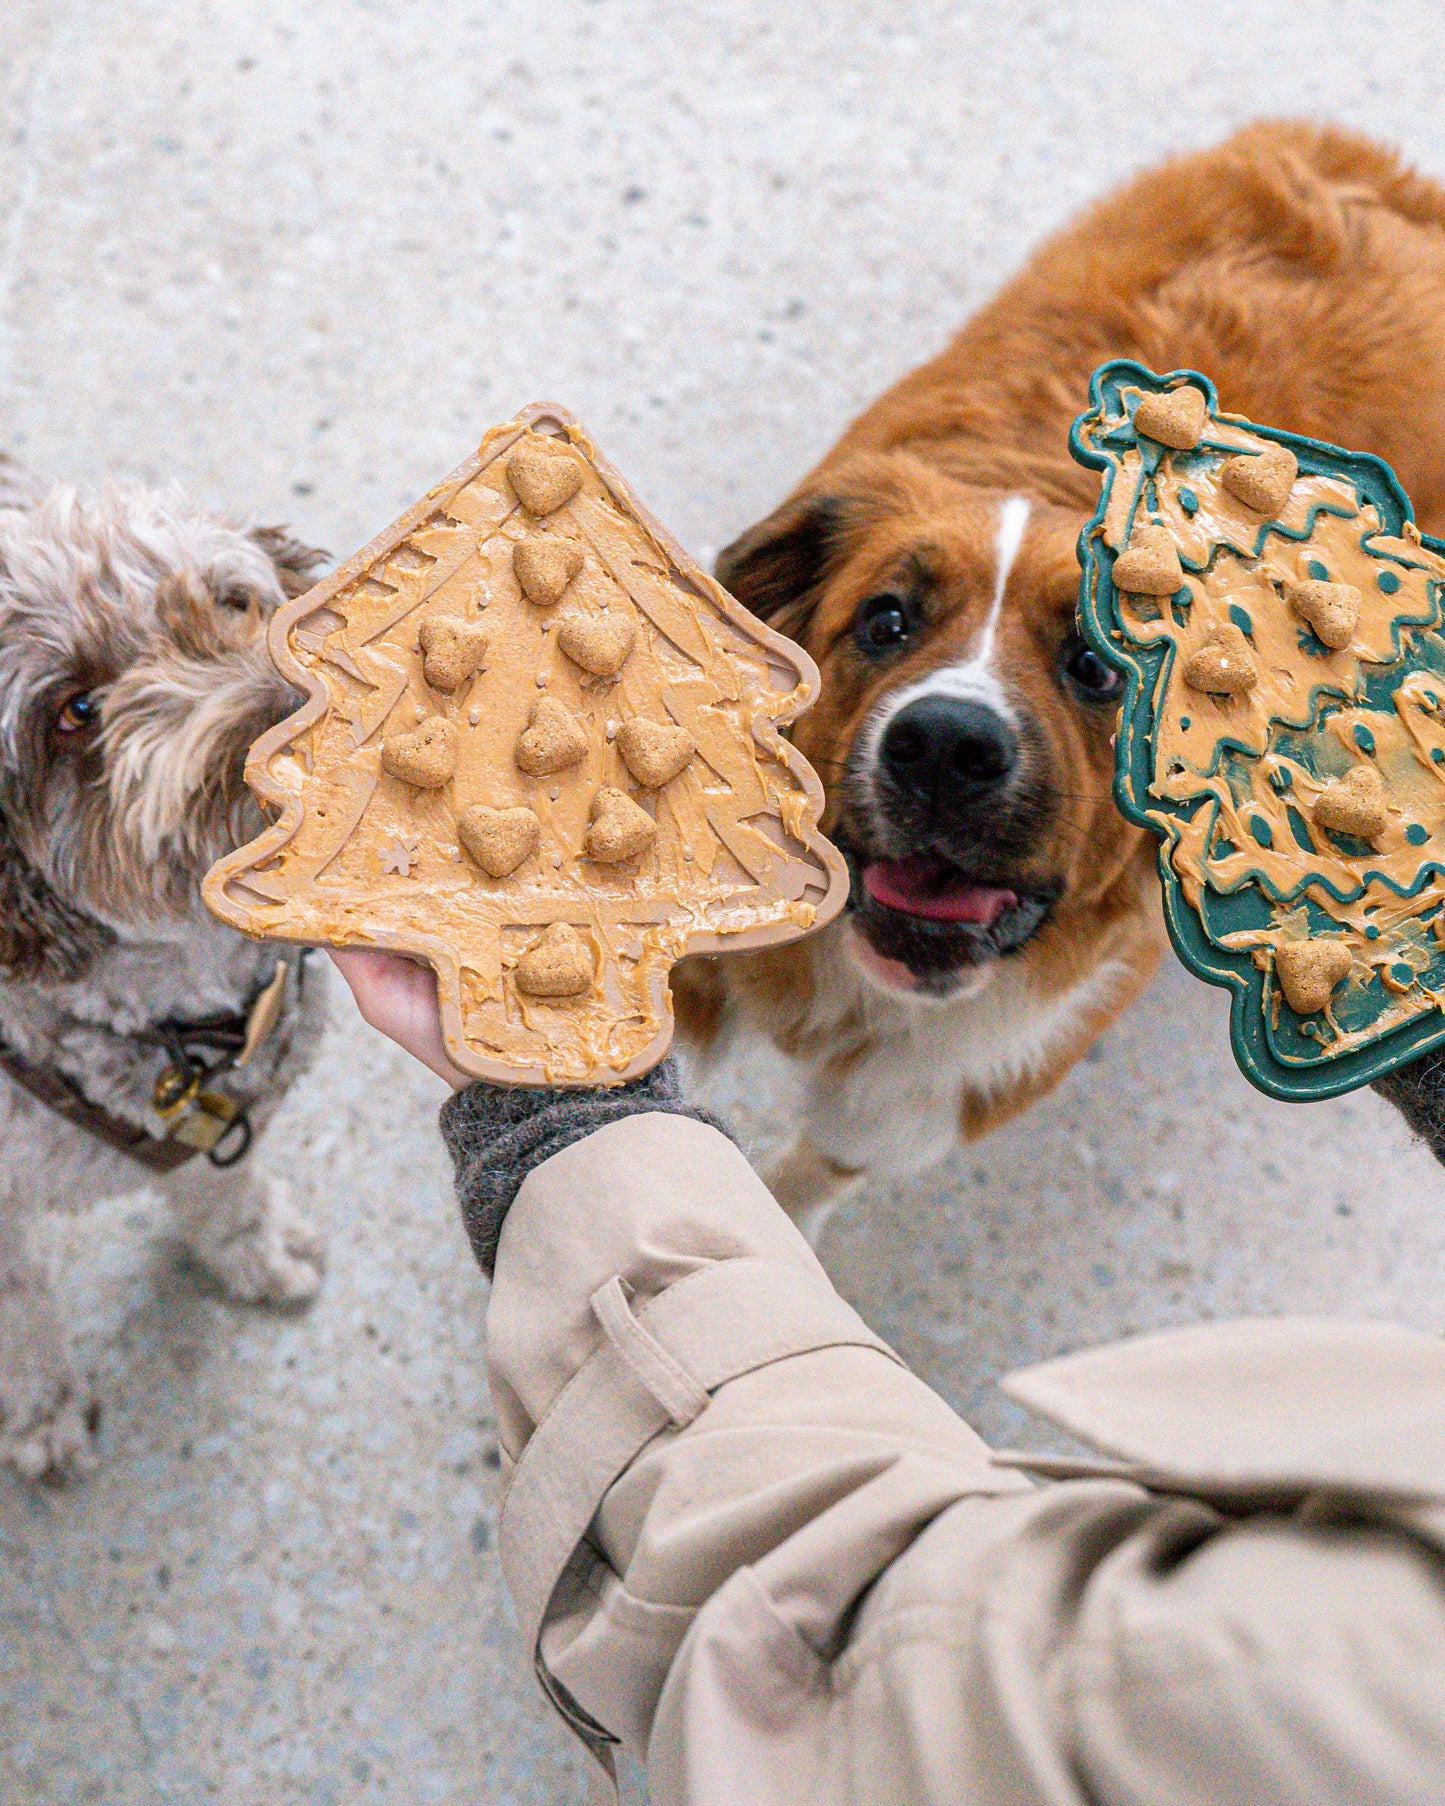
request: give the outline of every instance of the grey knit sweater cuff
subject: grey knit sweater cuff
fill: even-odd
[[[1445,1050],[1435,1049],[1374,1083],[1372,1088],[1398,1109],[1413,1133],[1427,1144],[1438,1160],[1445,1164]]]
[[[492,1276],[503,1221],[517,1192],[530,1171],[554,1154],[607,1125],[631,1115],[660,1112],[686,1116],[728,1132],[712,1115],[683,1101],[675,1061],[670,1058],[639,1079],[613,1089],[563,1089],[493,1086],[479,1081],[450,1098],[440,1112],[440,1131],[454,1164],[457,1194],[475,1257],[488,1277]]]

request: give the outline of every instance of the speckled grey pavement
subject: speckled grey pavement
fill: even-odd
[[[862,403],[940,343],[1046,228],[1141,164],[1265,112],[1301,112],[1375,129],[1445,176],[1440,120],[1445,18],[1433,0],[1217,0],[1207,9],[1126,3],[662,0],[8,0],[0,13],[0,441],[49,474],[177,479],[215,505],[281,520],[345,555],[469,451],[484,427],[539,396],[569,403],[660,516],[703,556],[771,506]],[[180,1267],[144,1192],[48,1225],[44,1245],[108,1402],[101,1473],[66,1493],[0,1485],[0,1799],[8,1806],[222,1801],[228,1806],[568,1803],[583,1798],[582,1766],[537,1700],[496,1579],[492,1434],[480,1346],[484,1293],[455,1218],[433,1119],[439,1091],[338,1006],[325,1061],[274,1132],[292,1172],[330,1223],[331,1266],[320,1303],[293,1319],[231,1308]],[[1445,1180],[1371,1096],[1292,1111],[1254,1095],[1229,1064],[1221,999],[1172,971],[1051,1101],[920,1185],[861,1200],[831,1226],[824,1258],[862,1311],[991,1435],[1027,1435],[991,1382],[1014,1362],[1150,1325],[1245,1311],[1383,1313],[1435,1327],[1445,1246]],[[759,1140],[776,1131],[787,1087],[764,1058],[735,1087]]]

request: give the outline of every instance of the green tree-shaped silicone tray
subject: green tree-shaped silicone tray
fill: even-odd
[[[1263,1091],[1283,1099],[1314,1100],[1358,1087],[1445,1041],[1445,831],[1445,543],[1420,536],[1396,476],[1381,460],[1221,414],[1212,382],[1192,370],[1160,375],[1121,359],[1094,372],[1090,408],[1075,422],[1070,445],[1078,461],[1103,473],[1100,506],[1081,536],[1081,628],[1096,653],[1126,678],[1116,750],[1115,796],[1126,817],[1162,837],[1159,859],[1168,928],[1179,955],[1195,975],[1232,991],[1231,1038],[1240,1069]],[[1169,581],[1171,546],[1183,580],[1169,594],[1143,593],[1137,555],[1124,588],[1113,580],[1118,557],[1149,544],[1165,575],[1144,573],[1156,592]],[[1311,962],[1327,966],[1326,999],[1315,1006],[1289,978]],[[1313,612],[1319,600],[1357,612],[1353,629]],[[1145,418],[1159,436],[1135,426],[1136,409],[1150,396]]]

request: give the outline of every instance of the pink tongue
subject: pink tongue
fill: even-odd
[[[899,861],[875,861],[866,866],[862,875],[864,887],[872,898],[890,908],[925,919],[991,926],[1006,908],[1016,905],[1018,898],[1012,891],[975,885],[950,874],[934,860],[925,858]]]

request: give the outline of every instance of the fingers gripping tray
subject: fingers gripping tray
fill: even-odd
[[[225,923],[269,939],[398,950],[435,968],[448,1055],[460,1069],[496,1082],[618,1084],[656,1064],[672,1036],[669,969],[684,954],[776,945],[822,925],[841,909],[848,883],[842,860],[816,829],[824,801],[818,778],[780,732],[813,698],[819,677],[808,656],[751,617],[650,518],[567,412],[541,404],[489,433],[478,451],[354,558],[274,617],[269,642],[274,663],[308,700],[252,748],[245,775],[273,824],[208,873],[204,900]]]
[[[1445,544],[1421,536],[1394,473],[1380,460],[1220,414],[1213,384],[1193,371],[1160,376],[1121,360],[1094,373],[1090,409],[1074,423],[1073,455],[1103,474],[1100,506],[1081,536],[1080,627],[1094,650],[1127,680],[1116,746],[1116,799],[1127,818],[1159,835],[1166,918],[1178,954],[1198,976],[1232,991],[1231,1038],[1240,1068],[1261,1090],[1286,1099],[1318,1099],[1362,1085],[1445,1040],[1445,848]]]

